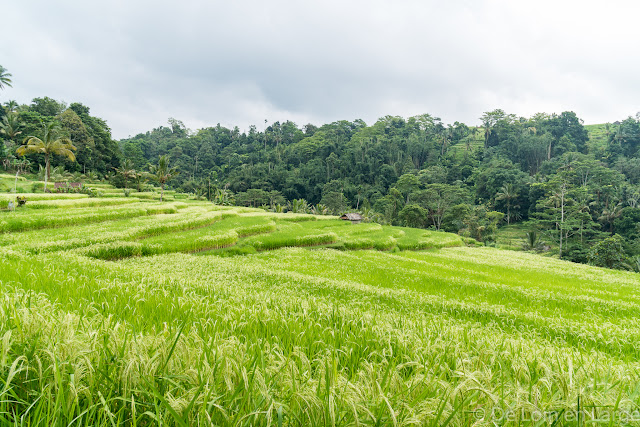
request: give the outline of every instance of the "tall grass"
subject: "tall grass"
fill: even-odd
[[[149,241],[139,241],[135,242],[119,241],[93,245],[85,249],[81,250],[81,253],[89,257],[105,260],[117,260],[130,257],[155,255],[179,252],[191,252],[204,251],[221,248],[235,244],[238,240],[238,233],[232,230],[222,234],[208,235],[199,236],[193,239],[184,239],[174,240],[170,242],[157,243],[153,243]]]
[[[147,204],[77,210],[30,211],[34,217],[69,213],[73,226],[6,233],[0,237],[0,424],[5,425],[439,425],[578,425],[575,415],[580,413],[580,424],[634,425],[624,417],[640,404],[640,294],[637,274],[588,267],[528,254],[484,248],[454,247],[462,241],[456,236],[422,230],[333,221],[282,221],[279,215],[258,215],[258,211],[210,210],[208,206],[186,203],[171,213],[148,217]],[[196,252],[237,243],[245,255],[225,258],[171,252]],[[80,225],[73,218],[128,209],[131,217]],[[398,246],[437,248],[429,251],[397,251]],[[344,246],[352,251],[336,251],[321,247],[328,244]],[[50,245],[46,251],[32,250],[37,244]],[[277,250],[278,246],[311,246]],[[250,253],[250,248],[273,249]]]
[[[638,362],[600,349],[616,341],[610,338],[635,331],[625,327],[588,330],[583,336],[594,339],[592,347],[568,340],[561,318],[540,317],[539,329],[508,323],[518,317],[518,309],[500,311],[496,304],[493,319],[478,310],[483,304],[429,295],[408,280],[380,285],[380,277],[396,277],[398,272],[439,256],[454,264],[469,262],[469,248],[459,248],[438,252],[390,254],[367,251],[346,253],[291,249],[238,258],[221,258],[169,255],[130,259],[113,265],[84,259],[73,255],[4,258],[10,268],[0,273],[5,292],[0,302],[0,322],[3,335],[0,368],[6,383],[12,385],[10,398],[0,402],[6,421],[12,422],[14,412],[31,421],[66,423],[78,416],[86,424],[181,424],[261,425],[281,421],[283,425],[374,424],[469,425],[481,421],[523,426],[534,415],[577,409],[578,395],[583,406],[633,408],[638,379]],[[571,270],[579,282],[598,283],[603,277],[600,271],[587,268]],[[505,264],[508,257],[486,251],[476,265]],[[603,273],[624,286],[635,286],[633,275]],[[490,420],[491,411],[508,410],[511,418]],[[570,282],[558,285],[575,296],[581,292]],[[447,284],[446,274],[438,286],[457,288],[458,282]],[[529,273],[511,270],[515,277],[525,279]],[[557,332],[546,339],[538,334],[542,330]],[[475,277],[472,269],[459,270],[469,278]],[[624,317],[637,316],[638,305]],[[556,317],[573,310],[567,305]],[[597,417],[591,412],[584,413],[589,421]]]
[[[26,198],[28,203],[33,201],[54,200],[81,199],[88,198],[89,196],[85,194],[77,193],[24,193],[14,194],[16,193],[4,194],[0,193],[0,200],[15,200],[18,195]]]
[[[181,202],[175,202],[170,204],[154,205],[145,203],[132,205],[119,206],[97,207],[90,210],[82,209],[47,210],[27,211],[23,210],[10,213],[4,213],[0,215],[0,233],[11,232],[18,232],[37,229],[61,227],[72,227],[77,225],[122,219],[133,218],[146,215],[154,215],[175,213],[180,209],[184,209],[187,205]]]
[[[140,201],[139,199],[130,197],[128,198],[92,198],[68,199],[40,200],[26,203],[24,208],[35,209],[48,209],[75,208],[88,207],[111,206],[130,204],[136,203]]]

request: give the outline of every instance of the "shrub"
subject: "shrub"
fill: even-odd
[[[616,234],[601,241],[594,246],[593,246],[588,255],[589,263],[596,266],[618,269],[625,269],[629,268],[628,261],[622,245],[623,239],[620,235]]]

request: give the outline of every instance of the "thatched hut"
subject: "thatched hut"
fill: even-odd
[[[356,224],[360,223],[363,219],[362,215],[358,213],[346,213],[339,218],[343,220],[348,220],[352,222],[350,223]]]

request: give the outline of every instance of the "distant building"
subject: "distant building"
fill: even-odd
[[[360,223],[363,219],[362,215],[358,213],[348,213],[341,216],[340,219],[344,220],[348,220],[352,222],[350,223],[356,224]]]

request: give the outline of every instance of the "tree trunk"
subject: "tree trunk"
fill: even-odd
[[[565,212],[564,210],[565,206],[564,195],[565,197],[564,191],[564,187],[562,190],[563,192],[561,196],[561,214],[560,231],[559,252],[559,256],[562,257],[563,245],[563,229]]]
[[[161,197],[160,202],[164,201],[163,200],[164,187],[164,183],[161,183]]]
[[[50,169],[49,154],[45,154],[45,176],[44,191],[46,194],[48,180],[50,173]]]

